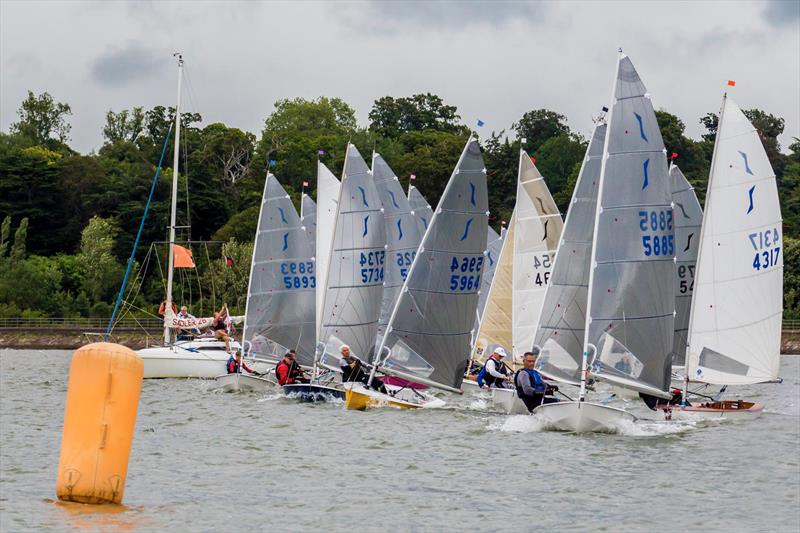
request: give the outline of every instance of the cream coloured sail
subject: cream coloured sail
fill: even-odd
[[[775,176],[757,132],[736,104],[726,96],[723,100],[707,191],[689,329],[689,347],[687,355],[687,375],[690,380],[714,384],[738,385],[770,381],[778,377],[782,314],[783,269],[782,220]]]
[[[340,190],[340,182],[322,162],[318,162],[317,175],[317,211],[316,222],[317,226],[315,248],[315,262],[318,282],[316,290],[316,322],[317,342],[319,342],[322,317],[322,311],[325,289],[325,281],[328,275],[329,263]]]
[[[515,230],[512,237],[513,242],[512,339],[511,348],[516,358],[532,348],[534,338],[545,293],[551,274],[552,265],[563,227],[561,215],[542,176],[528,155],[522,149],[520,153],[516,202],[514,216]]]

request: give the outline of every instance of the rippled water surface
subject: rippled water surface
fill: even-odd
[[[277,390],[264,397],[210,391],[208,382],[197,380],[147,380],[143,385],[123,506],[97,507],[54,503],[55,488],[70,352],[0,350],[0,531],[39,529],[104,531],[169,530],[237,531],[242,530],[502,530],[668,530],[797,531],[800,526],[800,356],[782,358],[783,384],[739,388],[726,398],[743,397],[767,403],[766,413],[753,422],[703,425],[662,421],[638,402],[629,402],[636,415],[649,418],[616,435],[575,435],[541,431],[535,417],[494,415],[486,411],[487,402],[478,395],[447,396],[448,408],[440,410],[350,412],[341,405],[303,405],[284,398]]]

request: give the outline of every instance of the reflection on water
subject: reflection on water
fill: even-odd
[[[337,404],[302,404],[286,399],[278,389],[262,396],[217,393],[201,380],[147,380],[143,386],[123,507],[57,503],[53,502],[70,352],[25,352],[0,350],[0,532],[37,529],[91,531],[210,531],[327,529],[338,531],[480,529],[573,529],[644,530],[679,529],[715,531],[795,529],[800,520],[800,357],[785,357],[782,362],[783,384],[741,388],[732,393],[767,403],[763,417],[748,423],[665,422],[636,400],[613,400],[610,405],[629,407],[644,420],[613,435],[575,435],[542,431],[534,417],[491,415],[484,393],[444,396],[449,406],[441,410],[352,412]],[[497,513],[499,501],[508,512]]]

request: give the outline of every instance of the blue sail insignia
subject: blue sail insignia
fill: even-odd
[[[397,209],[399,209],[400,208],[396,201],[396,199],[393,191],[389,190],[390,191],[387,191],[391,198],[393,206]]]
[[[473,221],[473,218],[471,218],[466,221],[464,232],[460,240],[461,241],[463,241],[467,239],[469,233],[470,227]]]
[[[398,219],[397,222],[397,226],[399,234],[398,239],[398,240],[402,240],[403,238],[403,234],[402,227],[401,222],[402,224],[402,219]]]
[[[643,182],[642,189],[643,190],[648,187],[649,183],[649,164],[650,160],[649,158],[644,161],[643,166],[643,170],[644,178]]]
[[[284,234],[283,239],[283,246],[282,251],[286,251],[288,248],[288,240],[289,234],[288,232]]]
[[[643,120],[641,116],[638,113],[634,112],[634,114],[638,122],[640,133],[641,138],[646,142],[649,142],[645,134],[643,126]]]
[[[754,184],[748,191],[749,199],[749,206],[747,211],[747,215],[748,214],[753,211],[754,207],[754,205],[753,194],[756,187]]]
[[[475,196],[476,190],[475,186],[471,181],[470,184],[470,201],[473,206],[476,206],[476,201]]]
[[[368,223],[369,215],[368,215],[364,217],[364,229],[362,237],[363,236],[367,236],[368,232]]]
[[[742,156],[744,162],[745,168],[746,173],[752,175],[753,175],[753,173],[749,166],[747,153],[740,151],[737,152]]]
[[[358,187],[359,191],[360,190],[362,198],[362,201],[365,207],[369,207],[366,197],[365,189],[363,187],[359,186]]]
[[[280,213],[281,220],[284,224],[288,224],[288,222],[285,216],[285,214],[283,208],[279,207],[278,208],[278,209]]]

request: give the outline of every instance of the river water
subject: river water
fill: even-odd
[[[787,356],[782,359],[783,384],[740,387],[726,398],[742,397],[767,403],[766,412],[757,420],[744,423],[694,424],[662,421],[638,402],[629,402],[635,414],[654,419],[637,423],[618,435],[578,435],[541,431],[535,417],[488,414],[485,401],[476,395],[447,396],[449,407],[441,410],[351,412],[341,404],[315,405],[294,403],[275,391],[263,397],[215,392],[202,380],[147,380],[143,385],[123,507],[62,504],[54,501],[70,352],[0,350],[0,530],[123,531],[358,530],[362,531],[521,530],[593,530],[626,531],[678,530],[733,531],[797,531],[800,526],[800,356]]]

